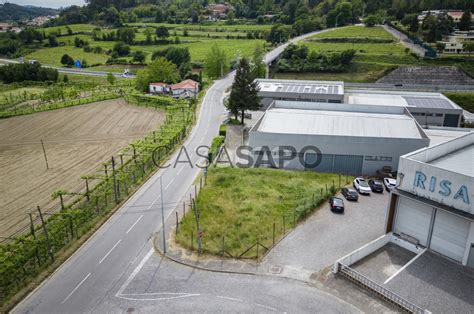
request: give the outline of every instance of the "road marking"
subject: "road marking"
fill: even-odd
[[[177,176],[181,173],[184,168],[183,166],[177,173]]]
[[[401,268],[395,273],[387,279],[384,283],[385,284],[387,284],[389,282],[405,269],[411,264],[424,253],[425,253],[427,249],[425,247],[425,249],[413,258]]]
[[[256,303],[255,304],[256,306],[267,309],[273,311],[277,311],[276,309],[271,307]]]
[[[135,222],[126,232],[126,234],[128,234],[138,222],[142,219],[144,215],[142,214]]]
[[[88,273],[82,281],[70,292],[62,302],[63,305],[73,294],[87,279],[91,274],[92,273]]]
[[[181,293],[177,293],[173,295],[175,296],[166,297],[146,298],[131,297],[130,298],[128,294],[118,296],[118,298],[123,298],[121,299],[136,301],[166,301],[175,299],[191,297],[200,296],[200,294],[191,294]],[[156,293],[153,295],[168,295],[172,293],[170,293]],[[140,294],[132,294],[134,295],[129,295],[132,296],[140,296]],[[146,296],[148,294],[142,294]]]
[[[172,178],[174,179],[170,179],[172,180],[166,185],[164,189],[166,190],[173,182],[175,178]]]
[[[125,289],[130,283],[138,273],[144,265],[152,255],[154,251],[154,248],[151,248],[149,252],[147,254],[142,260],[139,264],[134,270],[117,292],[115,296],[118,297],[122,294]]]
[[[107,257],[115,248],[121,241],[121,239],[117,241],[117,242],[106,254],[99,262],[100,265]]]
[[[217,298],[229,300],[234,301],[243,302],[243,300],[229,297],[223,296],[217,296]]]

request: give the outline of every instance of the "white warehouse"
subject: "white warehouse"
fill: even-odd
[[[398,106],[407,108],[420,125],[454,127],[459,127],[461,122],[463,111],[459,106],[440,93],[414,92],[392,91],[354,90],[345,90],[344,82],[332,81],[309,81],[289,80],[257,79],[260,89],[258,94],[261,99],[262,106],[266,108],[274,101],[279,100],[312,102],[325,103],[338,103],[385,106]]]
[[[474,199],[474,133],[471,132],[450,141],[438,145],[413,152],[401,157],[398,172],[398,186],[391,195],[387,216],[386,231],[394,234],[419,246],[425,247],[464,265],[474,268],[474,209],[472,203]]]
[[[430,140],[416,121],[404,107],[390,106],[355,105],[328,103],[275,101],[249,132],[249,145],[252,149],[256,160],[261,156],[271,153],[274,164],[267,165],[273,167],[282,167],[290,169],[304,169],[317,171],[359,175],[372,175],[386,166],[397,169],[399,157],[404,154],[428,146]],[[293,147],[295,156],[291,159],[288,155],[281,147]]]

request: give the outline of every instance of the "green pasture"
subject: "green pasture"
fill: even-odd
[[[96,25],[88,24],[70,24],[72,25],[68,25],[69,27],[74,33],[79,32],[92,32],[93,29],[97,27]],[[49,27],[41,29],[40,30],[44,31],[46,35],[52,32],[57,33],[59,32],[64,35],[64,34],[68,34],[67,25],[62,25],[64,26],[57,26]]]
[[[330,31],[320,33],[309,38],[309,40],[312,40],[326,38],[372,38],[389,39],[391,40],[396,38],[386,31],[381,27],[376,27],[354,26],[344,27],[335,29]]]
[[[41,63],[46,65],[57,66],[62,66],[61,62],[61,57],[66,54],[70,55],[74,60],[87,60],[87,62],[90,66],[94,64],[105,64],[105,63],[109,57],[104,54],[89,53],[85,52],[82,48],[78,48],[71,46],[59,46],[61,47],[47,48],[43,48],[25,56],[25,59],[32,60],[37,60]]]
[[[273,25],[259,25],[255,24],[247,25],[230,25],[215,23],[211,25],[189,24],[180,24],[158,23],[128,23],[125,25],[136,27],[155,27],[164,26],[168,28],[171,32],[174,30],[182,30],[184,29],[202,31],[221,31],[219,30],[228,31],[236,31],[234,32],[253,30],[270,30]]]

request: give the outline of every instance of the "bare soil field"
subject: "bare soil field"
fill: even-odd
[[[58,200],[53,200],[51,194],[56,190],[77,191],[84,189],[85,182],[80,176],[88,174],[133,141],[158,128],[164,122],[165,112],[126,104],[124,100],[111,100],[101,102],[0,120],[0,240],[13,234],[27,230],[29,223],[28,213],[34,211],[38,205],[46,211],[58,208]],[[47,171],[41,143],[43,139],[49,166]]]

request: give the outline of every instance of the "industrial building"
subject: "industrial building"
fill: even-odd
[[[430,249],[464,265],[474,268],[474,208],[472,204],[474,197],[474,133],[471,132],[445,143],[413,152],[401,157],[398,172],[398,187],[392,192],[387,218],[386,231],[411,241],[416,244]]]
[[[397,169],[400,156],[429,145],[429,139],[416,121],[404,107],[396,106],[381,106],[307,102],[275,101],[250,130],[248,143],[257,159],[267,150],[272,152],[276,165],[268,165],[275,167],[282,167],[290,169],[304,169],[317,171],[359,175],[372,175],[386,166]],[[286,152],[282,152],[280,148],[285,146],[290,146],[294,148],[295,158],[289,160]],[[315,146],[318,150],[308,150],[308,146]],[[280,165],[279,160],[285,160]]]
[[[275,100],[302,101],[307,101],[328,103],[342,103],[344,100],[344,83],[336,81],[315,81],[293,80],[256,79],[260,88],[258,95],[261,99],[261,104],[266,108]]]
[[[460,126],[463,110],[456,104],[440,93],[412,92],[390,91],[354,90],[345,91],[343,82],[315,81],[296,81],[264,79],[257,79],[260,89],[259,94],[263,108],[267,108],[274,100],[301,101],[323,103],[339,103],[384,106],[398,106],[407,108],[420,125],[435,126],[458,127]]]

